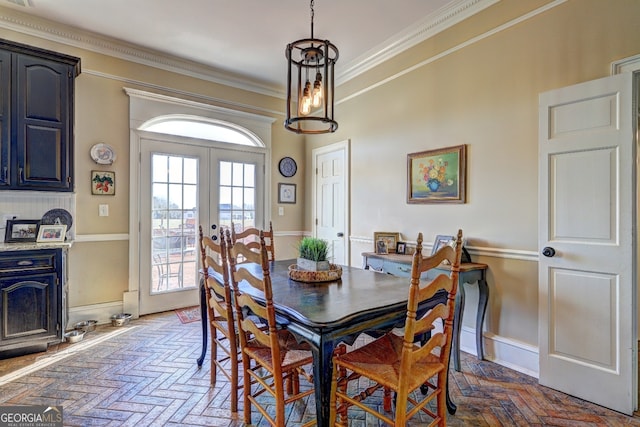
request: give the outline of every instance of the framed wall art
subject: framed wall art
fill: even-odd
[[[278,185],[278,203],[287,203],[296,204],[296,184],[280,183]]]
[[[4,242],[8,243],[17,242],[35,242],[41,221],[39,220],[7,220],[6,225],[5,237]]]
[[[66,230],[67,226],[63,224],[56,224],[52,225],[44,225],[40,226],[37,237],[37,242],[64,242],[66,235]]]
[[[93,195],[115,195],[115,172],[109,171],[97,171],[93,170],[95,171],[91,171],[91,189]]]
[[[378,254],[378,248],[382,249],[383,243],[385,248],[386,253],[395,253],[397,243],[400,239],[400,234],[393,232],[374,232],[374,249]]]
[[[409,154],[407,162],[407,203],[466,203],[466,145],[455,146]]]

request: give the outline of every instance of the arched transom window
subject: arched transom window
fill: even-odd
[[[169,115],[154,118],[143,124],[139,129],[147,131],[180,136],[214,141],[249,146],[260,147],[264,147],[264,144],[256,135],[244,128],[228,122],[203,117],[184,115]]]

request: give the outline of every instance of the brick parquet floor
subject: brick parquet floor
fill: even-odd
[[[54,345],[45,353],[0,360],[0,405],[26,404],[63,405],[65,426],[209,426],[230,427],[243,426],[240,416],[233,416],[229,409],[229,386],[220,377],[215,388],[209,386],[209,359],[205,360],[202,370],[194,363],[201,351],[201,328],[199,322],[182,324],[172,311],[143,317],[120,329],[103,324],[79,343]],[[458,407],[457,413],[447,419],[450,426],[640,426],[640,416],[629,417],[538,385],[536,379],[487,361],[479,361],[473,356],[462,353],[462,372],[452,371],[450,376],[451,394]],[[315,413],[313,397],[289,411],[290,419],[289,426],[298,426],[298,421]],[[350,416],[350,427],[378,426],[359,412]],[[21,371],[53,360],[52,364],[22,375]],[[255,417],[256,425],[265,425]],[[419,421],[411,426],[421,425]]]

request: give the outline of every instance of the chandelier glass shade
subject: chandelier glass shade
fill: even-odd
[[[313,33],[313,0],[311,0],[311,38],[298,40],[287,45],[285,53],[288,62],[287,85],[287,100],[285,126],[288,130],[301,134],[316,134],[334,132],[338,129],[338,124],[334,119],[334,66],[339,54],[336,46],[327,40],[315,39]]]

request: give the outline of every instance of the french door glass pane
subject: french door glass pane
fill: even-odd
[[[197,183],[198,169],[198,159],[177,155],[152,154],[152,243],[152,282],[150,288],[152,294],[196,287],[197,283],[196,240],[196,228],[198,208],[198,187]]]
[[[256,226],[255,220],[256,216],[255,208],[256,204],[256,194],[255,190],[256,182],[256,169],[255,164],[236,162],[221,161],[219,165],[220,181],[219,194],[219,205],[220,225],[224,227],[231,227],[232,222],[237,232],[247,228]]]

